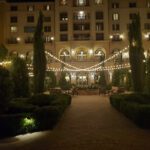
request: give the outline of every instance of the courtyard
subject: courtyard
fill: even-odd
[[[128,119],[117,111],[110,105],[109,100],[107,96],[100,96],[94,95],[88,96],[84,95],[80,96],[74,96],[72,102],[71,106],[66,110],[63,116],[57,126],[51,131],[47,131],[36,133],[18,136],[10,139],[5,139],[0,141],[0,150],[31,150],[35,149],[40,150],[146,150],[150,149],[150,130],[144,130],[139,128],[133,123]]]

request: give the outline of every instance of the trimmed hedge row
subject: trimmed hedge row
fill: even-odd
[[[124,114],[138,125],[139,127],[144,128],[150,128],[150,95],[138,94],[129,94],[127,95],[124,94],[120,95],[114,95],[110,96],[110,103],[118,110]]]
[[[5,114],[0,116],[0,138],[3,138],[9,136],[13,136],[18,134],[22,134],[28,132],[39,131],[43,130],[52,129],[56,124],[62,115],[65,110],[71,103],[71,96],[65,94],[57,95],[47,95],[41,94],[32,97],[28,99],[14,99],[9,105],[8,110]]]

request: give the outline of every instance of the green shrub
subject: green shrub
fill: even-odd
[[[56,95],[50,95],[42,94],[38,94],[33,96],[29,99],[29,103],[30,103],[34,105],[41,106],[39,107],[44,106],[50,105],[56,98]]]
[[[150,97],[149,95],[141,94],[131,94],[127,95],[112,95],[110,98],[110,102],[115,108],[121,112],[126,116],[132,120],[139,126],[143,128],[150,128]]]
[[[34,111],[34,110],[38,107],[27,102],[30,100],[27,98],[17,98],[15,99],[14,99],[10,102],[8,106],[8,111],[6,112],[10,114],[21,113],[30,113]]]

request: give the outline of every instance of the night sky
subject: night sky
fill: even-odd
[[[7,0],[7,2],[46,2],[53,1],[55,0]]]

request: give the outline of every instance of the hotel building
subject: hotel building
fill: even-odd
[[[22,57],[27,57],[32,59],[33,47],[33,35],[40,10],[42,10],[44,17],[44,33],[45,49],[58,58],[71,65],[81,68],[86,68],[96,64],[118,51],[128,46],[128,28],[131,21],[135,16],[135,14],[139,13],[141,17],[141,27],[143,39],[143,44],[145,51],[148,51],[150,47],[150,0],[54,0],[56,1],[48,0],[44,0],[33,2],[26,1],[22,2],[15,2],[15,0],[0,0],[0,43],[3,43],[9,50],[10,55],[16,53]],[[97,72],[71,72],[71,79],[72,83],[80,85],[91,85],[98,81]],[[48,56],[48,63],[50,67],[57,68],[61,68],[61,64]],[[125,52],[122,59],[126,59],[127,55]],[[56,76],[59,76],[58,71]]]

